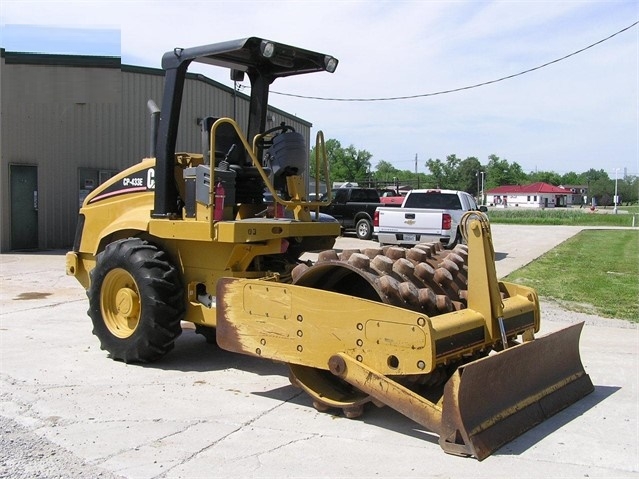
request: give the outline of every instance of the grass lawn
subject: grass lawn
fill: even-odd
[[[624,319],[639,323],[639,230],[584,230],[526,266],[513,272],[504,279],[508,281],[523,284],[535,288],[540,296],[554,299],[564,307],[570,310],[594,314],[604,317]]]
[[[491,223],[500,224],[523,224],[556,225],[595,226],[622,226],[629,227],[634,225],[639,226],[639,213],[635,207],[618,207],[618,214],[613,214],[610,208],[593,213],[589,209],[569,208],[532,209],[522,208],[508,208],[504,209],[490,208],[488,214]]]

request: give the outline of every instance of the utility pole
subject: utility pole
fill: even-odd
[[[613,200],[614,206],[614,214],[617,214],[618,193],[618,174],[619,168],[615,168],[615,191]]]
[[[418,155],[416,152],[415,157],[415,173],[417,180],[417,189],[419,189],[420,188],[418,170]]]

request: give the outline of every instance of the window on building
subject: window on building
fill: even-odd
[[[94,168],[78,168],[79,188],[79,206],[81,206],[84,200],[89,193],[98,186],[117,174],[117,170],[102,169]]]

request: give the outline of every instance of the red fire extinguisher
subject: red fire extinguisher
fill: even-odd
[[[218,181],[215,187],[214,193],[215,197],[214,208],[214,217],[215,221],[219,221],[223,219],[224,212],[225,190],[223,186],[221,181]]]

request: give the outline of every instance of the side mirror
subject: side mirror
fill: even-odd
[[[480,206],[479,207],[479,211],[485,213],[487,213],[488,209],[486,206],[482,205]]]

